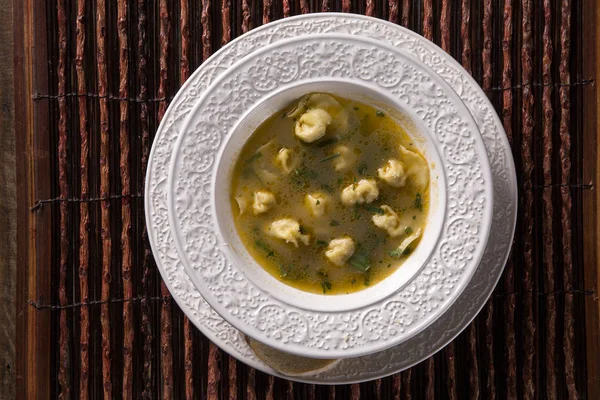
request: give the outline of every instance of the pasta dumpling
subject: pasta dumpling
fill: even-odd
[[[254,155],[255,157],[260,153],[259,159],[262,154],[268,152],[270,149],[275,143],[275,141],[273,140],[269,140],[268,142],[261,146],[257,149]]]
[[[322,217],[325,215],[327,208],[327,204],[329,201],[327,196],[321,193],[315,193],[305,195],[304,203],[314,217]]]
[[[327,94],[321,93],[315,93],[310,96],[308,101],[307,106],[311,108],[318,108],[327,110],[331,115],[331,113],[336,114],[343,109],[343,106],[333,97]]]
[[[415,232],[414,232],[404,239],[400,244],[397,250],[397,253],[402,254],[403,254],[408,247],[417,239],[420,237],[421,233],[421,228],[420,228]]]
[[[329,128],[330,133],[331,132],[339,135],[343,135],[347,133],[351,130],[353,126],[359,124],[356,117],[349,114],[348,110],[342,109],[340,112],[333,116],[333,120]]]
[[[411,178],[417,189],[422,190],[426,188],[429,182],[429,169],[426,161],[423,157],[416,153],[408,150],[400,144],[399,146],[400,155],[405,168],[405,173],[407,177]]]
[[[333,97],[329,95],[321,93],[317,93],[310,96],[306,106],[313,108],[322,109],[331,115],[332,119],[331,123],[328,129],[331,134],[344,134],[348,132],[352,122],[357,123],[353,118],[352,120],[350,113]]]
[[[390,159],[383,167],[378,168],[378,175],[380,179],[381,179],[391,186],[396,187],[402,187],[406,185],[407,175],[405,174],[404,167],[403,163],[395,159]]]
[[[334,264],[338,266],[344,265],[348,259],[352,256],[355,251],[355,243],[353,239],[347,236],[337,238],[330,241],[326,251],[325,252],[325,256]]]
[[[278,175],[266,169],[262,168],[261,168],[257,170],[255,169],[256,176],[258,176],[260,180],[263,185],[269,185],[269,186],[275,183],[278,179]]]
[[[311,143],[319,139],[325,135],[327,127],[332,121],[331,115],[327,111],[317,108],[308,111],[301,116],[296,123],[295,128],[295,135],[301,140],[307,143]]]
[[[283,115],[288,118],[299,118],[306,110],[315,109],[322,109],[326,111],[331,115],[335,115],[343,109],[343,106],[333,97],[327,94],[321,93],[313,93],[315,94],[306,95],[299,99],[297,105],[291,110]]]
[[[276,205],[276,200],[275,195],[271,192],[267,190],[260,190],[255,192],[254,196],[253,209],[255,215],[267,212],[271,209]]]
[[[344,205],[349,205],[369,203],[373,202],[379,195],[379,190],[376,181],[372,179],[361,179],[358,183],[352,184],[346,187],[341,194],[341,200]]]
[[[275,159],[276,165],[286,174],[288,174],[295,169],[298,164],[298,159],[294,155],[292,150],[284,147],[280,149]]]
[[[329,126],[332,126],[329,130],[332,134],[341,133],[346,133],[350,127],[351,117],[342,104],[331,95],[320,93],[316,93],[301,98],[296,106],[284,116],[297,119],[295,127],[295,133],[298,138],[307,143],[311,143],[321,138],[326,135]]]
[[[248,202],[247,198],[243,195],[239,195],[235,196],[235,201],[237,202],[239,210],[239,216],[244,215],[248,207]]]
[[[372,222],[378,227],[386,231],[391,237],[395,237],[399,236],[404,233],[404,227],[402,227],[399,216],[394,212],[392,208],[386,205],[382,205],[381,208],[385,212],[382,214],[377,214],[372,217]]]
[[[290,218],[284,218],[273,222],[267,230],[267,234],[275,238],[285,240],[286,243],[292,243],[297,249],[298,245],[298,241],[308,246],[310,240],[310,236],[301,233],[299,223],[297,220]]]
[[[351,150],[351,149],[343,145],[335,147],[334,151],[335,155],[339,153],[339,156],[333,159],[333,164],[336,171],[341,171],[345,170],[355,164],[356,158],[355,154]]]
[[[387,205],[383,205],[380,207],[385,213],[374,215],[371,219],[374,225],[384,230],[392,237],[398,237],[404,235],[411,234],[412,232],[411,222],[414,222],[410,215],[406,214],[401,217],[390,207]]]

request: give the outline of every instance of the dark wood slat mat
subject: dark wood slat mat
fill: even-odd
[[[15,2],[16,94],[19,201],[19,262],[26,267],[19,274],[18,321],[18,395],[22,398],[121,398],[337,399],[596,398],[598,386],[587,379],[597,373],[597,339],[586,337],[586,327],[598,325],[585,305],[598,297],[586,270],[596,258],[583,243],[595,243],[594,219],[583,214],[594,188],[594,157],[596,142],[594,98],[594,30],[594,0],[367,0],[363,1],[335,0],[135,0],[32,0]],[[320,11],[343,11],[370,15],[400,24],[428,37],[457,59],[480,83],[500,115],[513,148],[519,181],[519,217],[513,251],[501,282],[477,319],[450,345],[426,361],[400,374],[361,384],[333,387],[301,384],[267,376],[229,357],[197,331],[173,302],[155,267],[144,224],[143,186],[150,145],[171,98],[196,67],[227,42],[257,26],[292,15]]]

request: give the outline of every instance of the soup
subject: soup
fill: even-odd
[[[381,281],[396,270],[419,244],[426,220],[429,204],[429,167],[424,157],[401,126],[384,112],[365,104],[323,93],[315,93],[304,96],[288,109],[277,113],[260,125],[245,144],[236,161],[231,178],[231,204],[236,228],[243,243],[255,260],[275,278],[295,288],[309,292],[325,294],[344,294],[358,291]]]

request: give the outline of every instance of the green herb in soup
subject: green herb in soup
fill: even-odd
[[[232,174],[232,207],[237,230],[248,251],[267,272],[288,285],[313,293],[338,294],[354,292],[375,284],[393,273],[418,246],[426,220],[429,203],[429,166],[406,132],[387,113],[364,104],[322,93],[315,93],[304,96],[283,112],[277,113],[257,128],[240,153]]]

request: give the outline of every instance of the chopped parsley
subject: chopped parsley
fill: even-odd
[[[412,249],[409,247],[402,251],[402,252],[398,249],[393,250],[389,252],[389,255],[394,258],[400,258],[400,257],[409,255],[412,253]]]
[[[338,226],[341,224],[336,220],[331,220],[329,225],[332,226]]]
[[[246,163],[249,164],[262,157],[262,153],[260,152],[258,152],[253,155],[253,156],[246,160]]]
[[[388,253],[391,257],[396,258],[400,258],[402,254],[399,250],[400,249],[394,249]]]
[[[325,293],[332,289],[332,284],[330,281],[327,273],[321,270],[317,270],[317,274],[321,279],[321,286],[324,294]]]
[[[322,163],[336,158],[340,156],[342,154],[339,152],[336,153],[330,156],[324,158],[319,161],[320,162]]]
[[[316,171],[305,168],[295,169],[291,175],[290,175],[293,182],[298,186],[303,186],[310,180],[314,179],[318,177],[318,173]]]
[[[420,211],[423,211],[423,204],[422,197],[420,193],[417,193],[415,197],[414,204],[414,208]]]
[[[367,271],[364,275],[364,284],[365,286],[369,286],[371,282],[371,277],[369,272]]]
[[[368,204],[364,204],[363,207],[365,210],[373,213],[382,215],[385,213],[383,209],[379,207],[370,205]]]
[[[329,280],[325,280],[321,282],[321,286],[323,290],[323,293],[326,293],[327,291],[332,289],[332,285],[330,281]]]
[[[320,205],[320,200],[317,199],[315,204],[318,205]]]
[[[380,117],[384,117],[385,115],[385,113],[383,111],[379,110],[376,111],[376,116]]]
[[[275,253],[266,243],[259,239],[260,240],[256,240],[255,243],[256,247],[263,251],[263,252],[267,253],[266,257],[268,258],[276,256],[275,255]]]
[[[261,240],[256,240],[255,242],[255,246],[260,249],[269,254],[272,252],[271,248],[264,242]]]
[[[358,167],[357,169],[358,173],[362,175],[366,175],[368,171],[368,168],[366,164],[365,163],[361,163]]]
[[[315,245],[318,247],[322,247],[327,246],[328,243],[325,241],[318,239],[315,241]]]
[[[283,278],[287,278],[293,268],[293,265],[287,266],[283,264],[279,264],[280,273],[280,277]]]
[[[406,226],[408,227],[405,227],[405,233],[408,235],[412,234],[413,230],[410,226]]]
[[[369,255],[367,251],[359,244],[356,251],[349,260],[350,265],[359,270],[363,272],[367,272],[370,268],[370,264]]]

